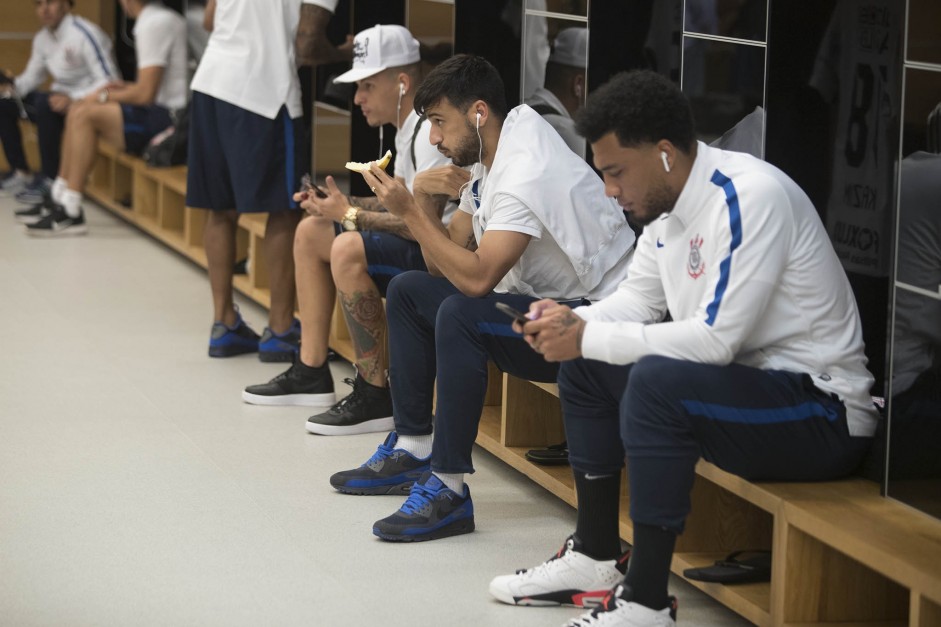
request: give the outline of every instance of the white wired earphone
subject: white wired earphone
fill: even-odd
[[[666,152],[665,151],[661,151],[661,158],[663,165],[664,168],[667,173],[669,173],[671,169],[668,161],[668,157]]]
[[[479,142],[479,149],[478,162],[482,162],[482,140],[479,129],[481,115],[482,115],[480,111],[476,111],[476,130]]]

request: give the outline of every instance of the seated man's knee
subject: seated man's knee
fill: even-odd
[[[386,293],[387,305],[387,310],[389,310],[403,298],[407,298],[409,293],[414,293],[423,289],[427,282],[431,277],[427,272],[419,271],[408,271],[397,275],[390,280]]]
[[[345,232],[336,236],[332,245],[330,253],[330,261],[335,273],[342,274],[359,271],[365,271],[367,263],[364,243],[361,234],[354,232]]]

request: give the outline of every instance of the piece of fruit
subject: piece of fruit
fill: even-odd
[[[363,172],[369,170],[372,163],[376,163],[380,168],[384,170],[390,162],[392,155],[391,150],[387,150],[381,159],[375,161],[363,163],[357,162],[347,162],[344,166],[348,169],[355,172]]]

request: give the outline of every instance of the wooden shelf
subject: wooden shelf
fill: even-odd
[[[691,495],[693,507],[684,532],[678,539],[671,570],[681,576],[686,568],[709,565],[738,549],[773,550],[772,582],[728,586],[692,581],[689,582],[756,625],[802,627],[831,625],[941,627],[941,523],[897,502],[880,496],[876,484],[860,479],[817,483],[752,483],[701,460]],[[202,242],[206,211],[185,207],[186,168],[149,169],[142,161],[100,143],[99,158],[86,193],[107,209],[201,266],[207,267]],[[481,417],[477,444],[573,507],[578,503],[570,466],[540,466],[525,459],[527,450],[555,444],[565,439],[557,384],[529,382],[499,372],[491,364],[486,406]],[[266,222],[265,214],[242,214],[238,221],[237,248],[239,258],[250,258],[248,273],[234,277],[235,288],[267,308],[270,304],[263,244]],[[331,349],[352,363],[356,357],[340,308],[335,306],[329,341]],[[634,536],[629,511],[629,482],[624,475],[620,508],[620,534],[630,543]],[[331,112],[320,129],[327,137],[349,121],[339,112]]]

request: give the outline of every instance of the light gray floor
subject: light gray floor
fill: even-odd
[[[475,453],[478,471],[471,479],[478,531],[467,536],[414,545],[385,544],[371,535],[371,522],[398,509],[402,498],[342,496],[331,489],[326,479],[333,471],[362,464],[382,438],[378,435],[326,438],[305,433],[305,408],[259,408],[241,403],[241,387],[269,379],[284,367],[260,363],[253,355],[217,361],[205,356],[211,317],[206,273],[114,217],[86,203],[91,233],[86,237],[45,241],[28,238],[13,220],[14,202],[0,198],[0,624],[6,626],[271,625],[557,625],[581,612],[573,609],[509,607],[490,599],[486,588],[492,576],[536,564],[551,554],[574,527],[574,510],[480,449]],[[706,626],[748,624],[677,579],[671,588],[680,598],[681,623]],[[265,325],[264,311],[242,300],[242,312],[258,331]],[[340,393],[350,367],[334,365]]]

